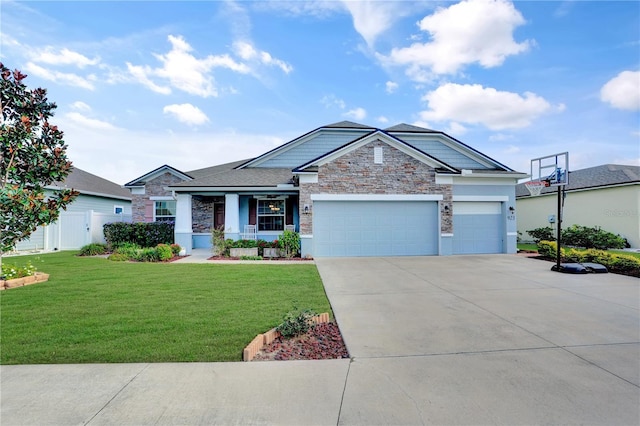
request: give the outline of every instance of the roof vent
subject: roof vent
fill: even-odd
[[[377,164],[383,164],[383,147],[374,147],[374,163]]]

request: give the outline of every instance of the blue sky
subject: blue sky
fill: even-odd
[[[302,2],[200,1],[190,2],[154,1],[125,2],[73,1],[2,1],[0,58],[5,65],[28,74],[27,85],[45,87],[58,108],[53,120],[65,133],[69,157],[77,167],[122,184],[166,163],[184,171],[253,157],[320,126],[348,119],[384,129],[402,122],[443,131],[519,171],[529,172],[529,159],[569,150],[571,170],[609,163],[640,164],[640,3],[636,1],[538,1],[468,0],[460,2],[412,1],[310,1]]]

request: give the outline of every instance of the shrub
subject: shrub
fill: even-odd
[[[533,239],[535,243],[539,243],[541,241],[554,241],[556,238],[553,228],[549,227],[541,227],[543,228],[538,228],[526,231]]]
[[[141,262],[156,262],[160,261],[160,256],[157,248],[145,248],[138,250],[134,259],[135,260]]]
[[[115,252],[108,256],[108,260],[113,261],[126,261],[130,260],[130,258],[127,254]]]
[[[284,316],[283,321],[276,329],[280,332],[283,337],[287,338],[297,336],[305,333],[313,326],[313,322],[312,318],[317,314],[313,311],[308,309],[298,311],[294,310],[289,312]]]
[[[636,277],[640,277],[640,259],[633,256],[624,254],[612,253],[602,250],[594,249],[580,250],[563,248],[561,254],[563,261],[568,261],[581,263],[590,262],[604,265],[610,272],[622,274]],[[557,248],[557,244],[552,241],[542,241],[538,243],[538,251],[540,255],[546,258],[556,258]]]
[[[178,256],[182,248],[180,245],[176,244],[171,244],[170,247],[174,256]]]
[[[604,250],[612,248],[613,249],[621,249],[625,247],[625,240],[621,237],[610,232],[605,231],[598,227],[590,227],[578,225],[573,225],[562,231],[562,239],[564,244],[578,247],[593,248]]]
[[[37,269],[33,266],[31,262],[27,262],[27,264],[23,266],[17,266],[5,263],[3,263],[0,273],[0,278],[8,280],[17,278],[21,278],[29,276],[34,275]]]
[[[263,257],[261,256],[242,256],[241,255],[240,260],[263,260]]]
[[[135,223],[117,222],[105,224],[103,228],[105,237],[110,247],[116,247],[125,242],[130,242],[135,243],[143,247],[154,247],[159,243],[170,244],[174,243],[174,224],[171,222],[141,222]]]
[[[78,254],[80,256],[91,256],[102,255],[107,252],[107,246],[104,244],[94,243],[86,245],[81,248]]]
[[[285,230],[278,241],[280,247],[283,251],[284,257],[291,258],[298,254],[300,250],[300,241],[299,234],[296,232],[288,230]]]
[[[140,246],[134,243],[122,243],[119,247],[114,250],[114,254],[115,253],[127,256],[127,258],[132,260],[136,258],[138,252],[142,248]]]
[[[244,240],[242,239],[240,240],[233,241],[233,242],[230,248],[254,248],[258,247],[258,242],[255,240]]]
[[[216,256],[229,256],[229,251],[230,245],[233,240],[229,239],[225,239],[224,228],[225,227],[221,225],[212,231],[212,238],[213,254]]]
[[[156,249],[157,255],[160,261],[165,261],[169,260],[173,258],[173,252],[170,246],[165,244],[158,244],[155,249]]]

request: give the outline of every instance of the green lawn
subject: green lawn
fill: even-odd
[[[60,252],[46,255],[3,258],[4,263],[22,264],[30,260],[39,271],[51,274],[48,282],[0,292],[0,360],[2,364],[139,362],[240,361],[243,348],[257,335],[279,324],[284,314],[294,307],[312,309],[318,312],[331,312],[317,269],[313,264],[285,265],[157,264],[112,262],[105,259],[76,257],[74,252]]]

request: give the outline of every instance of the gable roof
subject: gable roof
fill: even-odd
[[[301,172],[310,171],[308,167],[314,167],[341,156],[359,147],[367,144],[375,140],[381,140],[386,143],[421,161],[430,165],[435,168],[442,168],[453,173],[459,173],[459,170],[456,169],[407,143],[400,139],[383,131],[378,129],[352,141],[346,144],[312,160],[294,169],[294,172]]]
[[[569,191],[581,190],[640,183],[640,166],[609,164],[602,165],[569,172],[569,182],[565,189]],[[530,195],[524,183],[521,183],[516,186],[516,198],[528,197]],[[557,191],[556,187],[547,187],[542,190],[541,194],[555,193]]]
[[[109,198],[113,198],[131,201],[132,197],[130,191],[113,182],[95,175],[73,166],[69,174],[63,182],[55,182],[51,185],[47,186],[48,189],[55,189],[72,188],[78,191],[82,194],[99,196]]]
[[[145,181],[158,175],[165,172],[168,172],[176,176],[185,180],[193,179],[193,177],[171,166],[165,164],[125,184],[124,183],[124,187],[130,187],[143,186],[145,183]]]
[[[247,162],[252,160],[254,158],[249,158],[251,159],[246,159],[232,162],[195,170],[187,172],[187,174],[195,179],[198,179],[210,175],[231,169],[235,168]]]
[[[429,133],[437,132],[436,131],[404,123],[400,123],[400,124],[384,129],[385,131],[390,132],[410,132]]]

